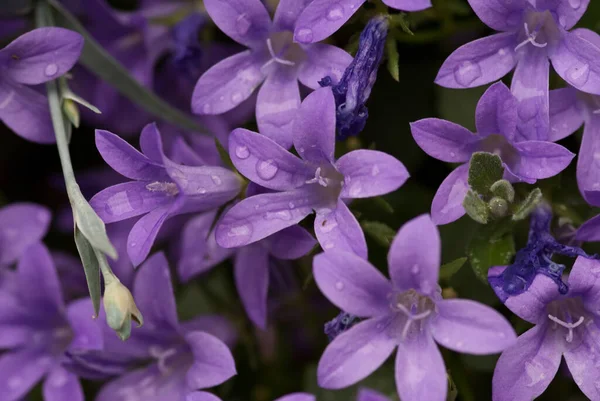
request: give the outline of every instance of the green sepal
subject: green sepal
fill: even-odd
[[[512,220],[517,221],[522,220],[528,217],[528,216],[539,203],[542,199],[542,191],[538,188],[534,188],[527,196],[524,201],[519,204],[515,209],[513,213]]]
[[[490,196],[491,192],[491,188],[493,184],[502,179],[504,172],[502,162],[500,157],[494,154],[485,152],[475,152],[470,159],[468,178],[468,183],[473,191],[484,196]]]
[[[504,199],[510,203],[514,202],[515,191],[511,183],[506,180],[502,179],[503,180],[496,181],[490,188],[493,195]]]
[[[493,216],[497,218],[506,216],[509,211],[509,203],[504,199],[500,197],[493,197],[488,203],[489,210]]]
[[[395,81],[399,82],[399,55],[396,41],[394,37],[390,35],[386,40],[387,62],[387,68],[392,77]]]
[[[482,224],[486,224],[489,220],[489,216],[490,212],[489,208],[487,204],[484,200],[480,198],[478,194],[471,190],[469,190],[466,195],[463,202],[463,206],[466,212],[471,218],[477,222]]]
[[[447,280],[449,279],[460,270],[467,260],[467,257],[462,257],[441,266],[439,274],[439,278],[442,280]]]
[[[389,247],[394,238],[397,232],[385,224],[380,222],[374,221],[362,221],[361,225],[366,233],[372,237],[377,243],[384,247]]]

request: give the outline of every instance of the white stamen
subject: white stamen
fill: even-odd
[[[396,303],[397,309],[401,311],[406,315],[407,319],[405,323],[400,337],[404,340],[406,337],[410,328],[411,324],[415,321],[421,320],[425,318],[431,314],[431,310],[426,311],[418,314],[412,314],[404,305],[400,303]]]
[[[547,46],[547,43],[539,43],[535,41],[537,37],[538,33],[536,32],[531,33],[529,30],[527,22],[526,24],[525,22],[524,26],[527,39],[516,46],[514,50],[516,51],[522,47],[530,43],[534,46],[539,48],[543,48]]]
[[[272,43],[270,38],[268,38],[266,42],[270,54],[272,58],[266,63],[262,66],[263,69],[274,62],[280,63],[281,64],[290,66],[294,66],[296,63],[292,61],[279,58],[275,53],[273,47],[272,48]]]
[[[557,324],[568,329],[569,331],[567,335],[566,340],[567,342],[571,343],[573,339],[573,329],[577,327],[582,324],[584,320],[585,320],[583,316],[580,317],[577,322],[573,323],[569,323],[565,322],[554,316],[549,314],[548,318]]]
[[[157,364],[160,372],[166,375],[171,371],[166,364],[166,360],[177,353],[177,350],[173,348],[168,349],[164,351],[161,350],[160,347],[150,347],[149,352],[151,356],[157,360]]]
[[[324,187],[327,187],[328,185],[327,179],[323,178],[321,175],[321,167],[317,167],[314,178],[306,181],[305,183],[307,184],[320,183],[318,184]]]

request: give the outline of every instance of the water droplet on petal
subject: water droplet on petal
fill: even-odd
[[[220,185],[222,182],[221,178],[220,177],[216,175],[212,175],[211,178],[214,184],[216,185]]]
[[[344,288],[344,283],[340,281],[338,281],[337,283],[336,281],[335,287],[337,290],[342,291]]]
[[[237,148],[236,146],[235,152],[236,156],[240,159],[247,159],[250,155],[250,153],[247,147],[245,146],[238,146]]]
[[[482,76],[481,68],[478,63],[474,63],[468,60],[463,62],[455,68],[454,73],[456,81],[461,85],[466,87]]]
[[[271,159],[264,161],[259,161],[256,166],[256,171],[259,177],[264,180],[271,180],[275,176],[278,171],[278,166],[276,162]]]
[[[240,92],[236,92],[231,95],[231,101],[235,104],[237,104],[241,102],[242,100],[242,95]]]
[[[205,114],[206,114],[210,113],[212,108],[210,104],[206,103],[208,104],[204,104],[202,108],[202,112]]]
[[[330,241],[325,241],[322,245],[323,249],[330,249],[334,248],[334,243]]]
[[[587,83],[589,77],[590,71],[589,64],[584,63],[573,66],[567,70],[566,74],[569,82],[575,86],[581,86]]]
[[[302,28],[297,31],[296,38],[299,42],[304,43],[308,43],[312,41],[313,37],[313,31],[309,28]]]
[[[236,21],[236,29],[238,33],[242,36],[246,35],[251,25],[252,24],[244,12],[243,14],[239,15]]]
[[[329,9],[327,13],[327,19],[331,21],[335,21],[341,19],[344,15],[343,8],[339,5],[334,5],[329,8]]]
[[[47,65],[44,71],[45,75],[49,77],[54,76],[58,71],[58,67],[56,64],[52,63],[48,65]]]
[[[380,171],[378,166],[376,165],[374,165],[371,170],[371,174],[372,176],[376,176],[378,175]]]
[[[137,243],[133,241],[129,243],[129,245],[132,249],[133,248],[137,246]]]
[[[62,387],[66,384],[67,380],[67,375],[63,371],[59,371],[53,375],[52,379],[50,384],[54,387],[58,388]]]
[[[143,204],[143,199],[138,191],[129,190],[125,192],[130,206],[132,210],[135,210],[140,208]]]
[[[412,266],[411,271],[414,274],[418,274],[420,270],[420,266],[417,264],[416,264]]]
[[[290,211],[286,210],[280,210],[282,211],[272,212],[267,212],[264,216],[265,220],[283,220],[287,221],[291,219],[292,217]]]
[[[15,389],[21,386],[23,382],[24,381],[20,378],[15,376],[15,377],[10,378],[7,383],[9,388],[14,389]]]
[[[289,202],[288,205],[290,209],[294,209],[295,208],[295,204],[293,202]]]
[[[581,0],[569,0],[569,5],[574,9],[578,9],[581,5]]]
[[[362,184],[361,186],[360,182],[356,182],[350,187],[349,191],[349,195],[354,198],[360,196],[362,192]]]
[[[231,246],[239,246],[247,244],[251,237],[253,229],[251,224],[243,224],[231,227],[227,233],[227,235],[230,239]]]

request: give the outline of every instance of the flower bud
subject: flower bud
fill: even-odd
[[[118,280],[114,280],[107,285],[104,293],[104,297],[103,301],[108,324],[118,335],[123,341],[130,337],[131,331],[131,321],[132,317],[138,323],[138,327],[141,327],[143,323],[143,317],[136,305],[132,295],[128,289]]]
[[[490,210],[493,215],[497,217],[505,217],[508,211],[508,202],[504,199],[499,197],[495,197],[490,200],[489,205]]]

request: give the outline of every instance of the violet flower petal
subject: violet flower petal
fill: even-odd
[[[320,359],[317,369],[318,386],[328,389],[337,389],[349,386],[363,379],[379,368],[392,353],[396,347],[396,339],[388,334],[389,326],[391,322],[391,316],[376,317],[359,323],[337,337],[328,345]]]
[[[317,239],[323,249],[327,251],[333,249],[353,253],[367,260],[368,254],[366,240],[362,229],[356,218],[343,201],[339,198],[336,208],[330,211],[318,211],[314,223],[314,228]]]
[[[240,248],[237,252],[234,265],[234,274],[237,290],[247,315],[254,324],[264,330],[266,329],[267,319],[267,295],[269,283],[269,257],[268,250],[264,248],[261,244],[253,244]]]
[[[518,104],[516,99],[504,83],[499,82],[490,86],[482,96],[478,102],[476,109],[476,120],[477,134],[481,136],[486,136],[496,134],[500,134],[506,138],[511,142],[514,138],[518,122],[517,109]]]
[[[345,70],[352,61],[353,57],[344,50],[334,46],[322,43],[315,43],[305,48],[307,59],[299,66],[298,73],[298,80],[304,85],[314,90],[321,88],[319,81],[328,76],[332,78],[334,83],[339,82],[343,75]]]
[[[0,51],[0,58],[7,57],[6,69],[3,73],[4,76],[22,84],[37,85],[54,79],[64,74],[73,67],[80,55],[84,42],[83,36],[73,31],[61,28],[48,27],[35,29],[20,36]]]
[[[205,0],[204,6],[210,17],[222,32],[237,42],[248,47],[252,48],[260,46],[268,37],[272,23],[268,11],[260,0]]]
[[[175,204],[165,204],[153,210],[138,220],[132,228],[128,236],[127,243],[127,253],[133,265],[138,266],[146,259],[163,224],[172,214],[178,208],[180,201]]]
[[[62,401],[66,400],[73,401],[84,401],[84,394],[78,377],[61,366],[59,365],[52,369],[44,381],[42,390],[44,401]]]
[[[93,318],[94,314],[93,306],[89,298],[85,298],[74,301],[67,306],[67,319],[73,332],[73,339],[69,345],[69,351],[92,350],[102,350],[104,344],[102,334],[102,328],[99,321]]]
[[[295,148],[302,159],[318,163],[325,162],[331,162],[334,160],[335,144],[336,120],[335,102],[331,88],[320,88],[308,95],[302,103],[298,112],[294,120],[293,129],[293,140]]]
[[[18,287],[20,291],[24,296],[23,301],[27,308],[45,310],[50,315],[63,312],[65,307],[58,277],[53,261],[47,248],[40,241],[28,247],[19,260],[17,268],[17,273]]]
[[[385,315],[390,311],[388,295],[393,291],[387,278],[367,261],[355,254],[348,252],[332,251],[319,254],[313,258],[313,271],[316,283],[323,294],[334,304],[348,313],[362,317],[369,317]]]
[[[585,308],[592,311],[597,310],[598,303],[600,300],[600,275],[600,262],[583,257],[578,257],[575,262],[571,271],[569,274],[568,283],[570,293],[579,296],[581,296]]]
[[[437,343],[447,348],[458,352],[479,355],[498,353],[513,345],[516,339],[516,334],[510,323],[499,313],[494,309],[488,306],[471,300],[455,299],[446,299],[437,303],[438,314],[432,322],[431,326],[432,334]]]
[[[390,401],[390,398],[389,398],[378,392],[368,388],[359,388],[357,396],[357,401]]]
[[[446,177],[438,189],[434,197],[431,208],[431,213],[432,219],[436,225],[442,225],[450,223],[457,220],[466,213],[463,204],[464,199],[469,189],[468,180],[468,172],[469,164],[465,163],[454,170]]]
[[[194,363],[189,369],[186,375],[186,381],[189,387],[193,389],[201,389],[215,386],[223,383],[236,374],[235,362],[231,353],[227,345],[217,338],[207,333],[198,331],[190,333],[185,336],[186,341],[191,347],[194,358]]]
[[[600,372],[600,368],[592,355],[592,350],[597,350],[598,345],[596,340],[600,334],[600,331],[595,324],[590,324],[579,330],[584,331],[581,344],[573,349],[569,349],[564,352],[564,358],[574,381],[585,395],[591,400],[599,399],[600,395],[600,389],[596,386]]]
[[[395,364],[395,380],[399,396],[405,400],[417,400],[440,401],[446,400],[447,390],[447,379],[445,367],[441,354],[431,335],[427,331],[413,336],[408,337],[399,343]]]
[[[412,12],[413,11],[419,11],[424,10],[432,6],[431,0],[383,0],[384,4],[395,9]]]
[[[581,225],[577,231],[576,235],[576,239],[582,241],[591,242],[595,242],[600,241],[600,214],[587,221]]]
[[[199,391],[197,391],[187,395],[185,401],[222,401],[220,398],[215,395],[211,393]]]
[[[400,290],[416,289],[427,295],[433,291],[438,279],[439,270],[441,259],[441,239],[437,228],[429,215],[422,215],[405,223],[398,232],[391,245],[388,255],[388,265],[390,274],[394,287]]]
[[[307,230],[299,226],[291,226],[269,237],[269,250],[270,254],[278,259],[287,260],[295,260],[307,254],[313,249],[317,242]]]
[[[439,71],[435,81],[439,85],[450,88],[456,88],[460,89],[480,86],[498,80],[512,70],[516,64],[516,56],[514,50],[517,41],[515,33],[508,32],[493,35],[465,44],[453,52],[445,61]]]
[[[24,252],[29,246],[41,240],[45,235],[49,228],[51,217],[51,213],[46,207],[31,203],[12,203],[0,209],[0,252],[0,265],[6,265],[14,263]]]
[[[567,149],[560,145],[551,142],[539,141],[524,141],[513,145],[518,154],[520,159],[516,165],[509,165],[511,172],[520,177],[536,179],[545,179],[556,175],[565,169],[571,162],[575,155]]]
[[[555,142],[565,138],[572,134],[580,128],[584,122],[582,111],[579,110],[579,102],[577,98],[577,92],[574,88],[568,87],[550,91],[549,96],[550,134],[548,140]],[[578,160],[582,160],[580,155]],[[578,167],[577,172],[581,171]]]
[[[24,348],[4,353],[0,357],[0,393],[5,401],[17,401],[27,394],[35,385],[49,370],[54,365],[51,357],[37,349],[27,348]]]
[[[293,394],[288,394],[284,396],[278,398],[274,401],[316,401],[316,397],[314,395],[307,393],[291,393]]]
[[[465,128],[452,122],[436,118],[426,118],[410,124],[413,137],[419,146],[424,151],[430,156],[443,161],[450,162],[465,162],[469,161],[475,145],[481,138]]]
[[[239,336],[237,329],[228,319],[220,315],[200,315],[189,321],[182,322],[180,326],[184,334],[187,334],[194,331],[200,331],[208,333],[221,340],[231,348],[235,346]]]
[[[474,11],[478,18],[488,26],[497,31],[510,31],[521,27],[521,25],[523,11],[531,7],[527,0],[468,0],[471,7]]]
[[[600,151],[600,115],[592,114],[587,120],[584,127],[584,132],[578,156],[576,173],[577,177],[578,186],[584,197],[590,203],[595,204],[591,198],[587,196],[586,191],[598,191],[600,188],[600,169],[597,164],[596,158]]]
[[[298,18],[295,26],[294,37],[294,41],[300,43],[312,43],[319,42],[328,37],[340,28],[343,24],[347,22],[354,13],[361,7],[365,0],[340,0],[333,4],[330,0],[314,0],[304,9]]]
[[[340,198],[365,198],[378,196],[390,193],[401,187],[410,176],[404,165],[394,157],[386,153],[373,150],[361,149],[347,153],[338,160],[335,165],[339,172],[343,174],[345,178],[345,183],[340,194]]]
[[[590,33],[580,29],[572,32],[563,32],[561,38],[557,45],[549,54],[550,59],[557,74],[572,86],[584,92],[596,94],[600,94],[600,48],[595,40],[593,43],[588,37]]]
[[[576,2],[572,2],[560,0],[536,0],[536,8],[539,10],[549,10],[558,17],[558,20],[564,29],[569,30],[579,21],[587,9],[590,2],[590,0],[581,0]]]

